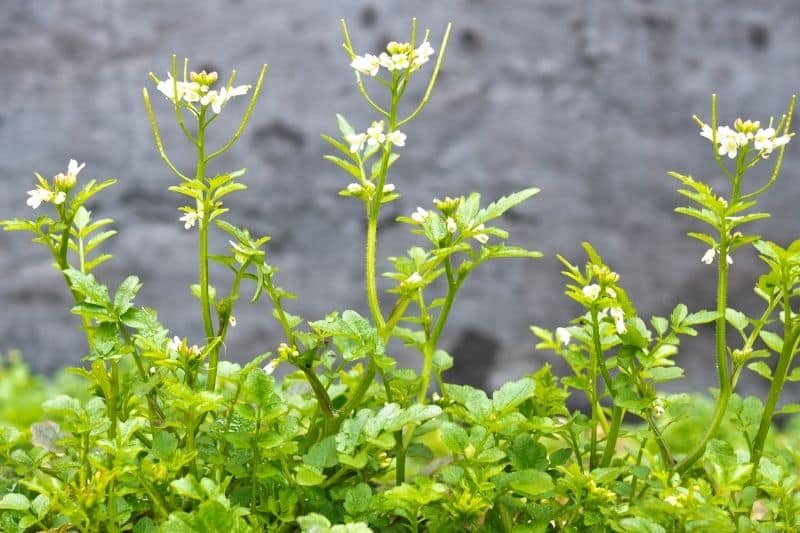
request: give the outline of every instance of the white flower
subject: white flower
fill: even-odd
[[[398,130],[396,130],[391,132],[386,135],[386,139],[394,145],[400,147],[405,146],[406,136],[405,134]]]
[[[754,140],[754,145],[755,149],[760,150],[765,150],[772,151],[773,144],[772,140],[775,135],[775,129],[770,127],[765,129],[758,129],[755,135]]]
[[[710,141],[713,141],[713,129],[707,124],[703,124],[702,128],[701,129],[700,135]]]
[[[356,183],[351,183],[347,185],[346,189],[349,193],[354,195],[359,194],[363,191],[363,187],[360,184]]]
[[[66,193],[63,191],[60,191],[56,192],[52,199],[52,203],[55,205],[59,205],[63,203],[66,199]]]
[[[726,254],[726,261],[729,265],[733,264],[733,260],[731,256],[728,254]]]
[[[419,68],[428,61],[430,57],[434,54],[434,50],[428,41],[424,41],[412,54],[412,59],[411,63],[413,71]]]
[[[481,231],[485,229],[485,224],[480,224],[474,228],[473,227],[473,231],[479,232],[475,234],[474,233],[473,238],[482,244],[486,244],[489,240],[489,236]]]
[[[609,287],[607,287],[606,290],[606,294],[611,298],[616,298],[617,296],[616,292],[613,288]]]
[[[192,228],[195,224],[201,217],[203,213],[196,211],[192,210],[187,212],[178,220],[184,222],[184,228],[187,230]]]
[[[192,345],[188,350],[190,354],[196,357],[200,356],[202,349],[196,345]]]
[[[367,145],[373,146],[382,143],[387,139],[384,133],[383,134],[384,125],[383,121],[374,121],[368,129],[366,133],[367,137]]]
[[[267,363],[263,368],[263,371],[268,375],[272,375],[280,363],[280,359],[273,359]]]
[[[430,215],[429,211],[428,211],[421,207],[417,207],[416,211],[411,214],[411,219],[420,224],[422,224],[427,220]]]
[[[363,56],[355,56],[351,62],[350,66],[360,73],[374,77],[378,72],[381,64],[379,58],[371,54],[366,54]]]
[[[582,292],[584,296],[591,300],[596,300],[599,296],[601,288],[598,284],[591,284],[582,288]]]
[[[446,218],[446,226],[447,230],[449,233],[454,234],[457,230],[457,224],[455,220],[451,217]]]
[[[718,128],[717,135],[717,141],[719,144],[718,153],[723,156],[727,155],[730,159],[736,157],[739,147],[747,144],[747,139],[745,135],[734,131],[727,126]]]
[[[415,285],[419,284],[423,282],[423,278],[418,272],[414,272],[406,278],[405,283],[409,285]]]
[[[85,167],[85,163],[78,164],[76,160],[70,159],[68,164],[67,175],[70,176],[77,177],[78,173]]]
[[[395,70],[395,66],[391,56],[385,52],[382,52],[379,57],[380,66],[382,66],[388,70],[391,71]]]
[[[349,134],[345,136],[345,140],[350,144],[349,149],[351,153],[358,153],[362,148],[368,136],[364,133],[360,133],[358,134]]]
[[[157,85],[157,89],[169,99],[174,102],[183,100],[189,103],[200,101],[202,96],[201,91],[201,86],[198,82],[175,81],[169,73],[167,79],[160,81]],[[177,94],[174,93],[177,88]]]
[[[715,257],[716,253],[715,249],[711,248],[709,248],[702,257],[701,260],[704,263],[708,265],[712,264]]]
[[[210,104],[213,111],[218,115],[221,111],[223,106],[231,99],[236,96],[240,96],[246,94],[249,90],[251,86],[249,85],[241,85],[243,86],[232,87],[229,89],[226,87],[222,87],[219,91],[213,90],[207,92],[199,100],[202,105],[206,106]]]
[[[168,342],[167,346],[168,350],[175,352],[177,352],[181,346],[182,345],[182,341],[178,336],[174,336],[172,340]]]
[[[556,338],[560,344],[564,345],[568,345],[571,339],[571,335],[568,329],[563,327],[558,327],[555,331]]]
[[[235,316],[231,315],[229,318],[229,321],[230,327],[235,328],[237,324],[237,320]]]
[[[624,313],[622,309],[618,307],[614,307],[609,310],[610,314],[615,323],[615,328],[618,334],[622,335],[627,331],[625,323],[625,318]]]
[[[38,208],[42,202],[47,202],[51,201],[53,197],[53,193],[41,187],[36,187],[38,188],[28,191],[29,197],[26,202],[27,205],[34,209]]]
[[[395,185],[390,183],[391,184],[388,184],[384,185],[382,191],[384,194],[394,192],[395,190]]]
[[[389,54],[384,52],[379,55],[379,64],[390,71],[407,69],[410,65],[408,54],[403,53],[399,54]]]

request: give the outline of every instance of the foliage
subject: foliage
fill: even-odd
[[[72,379],[49,383],[31,375],[17,358],[0,367],[0,528],[5,531],[131,531],[135,532],[244,531],[364,532],[369,531],[635,531],[796,531],[800,525],[798,421],[793,419],[784,433],[772,431],[774,416],[799,411],[796,405],[777,406],[785,383],[800,380],[794,361],[800,326],[794,306],[800,283],[800,243],[785,247],[743,232],[743,225],[769,215],[754,211],[759,197],[774,185],[791,132],[792,105],[776,126],[738,120],[732,128],[717,125],[715,99],[710,126],[697,119],[731,188],[722,196],[692,177],[672,172],[691,205],[675,209],[706,224],[690,236],[710,246],[702,261],[717,264],[717,308],[693,311],[678,303],[668,317],[641,318],[618,275],[589,243],[583,243],[587,261],[578,265],[559,255],[567,282],[565,294],[582,310],[566,327],[531,327],[539,346],[566,360],[572,374],[558,378],[547,365],[490,393],[446,382],[445,372],[458,362],[438,344],[462,285],[481,264],[499,258],[538,259],[540,253],[510,243],[498,219],[539,192],[533,186],[486,204],[477,192],[448,197],[400,218],[421,243],[392,258],[387,294],[379,292],[375,265],[381,207],[400,195],[387,179],[407,138],[399,129],[419,115],[431,97],[450,34],[446,30],[424,94],[416,105],[405,108],[405,88],[434,54],[426,33],[420,43],[413,22],[409,43],[391,42],[380,56],[355,54],[345,26],[345,50],[355,71],[357,87],[378,117],[363,133],[338,115],[339,135],[323,135],[334,153],[325,158],[355,180],[339,192],[363,204],[365,216],[365,293],[369,314],[344,309],[309,321],[286,308],[293,295],[278,285],[278,269],[267,261],[268,238],[225,220],[232,194],[245,189],[244,170],[213,174],[209,164],[240,138],[256,105],[267,66],[254,86],[217,85],[217,73],[178,71],[176,59],[166,80],[153,77],[198,158],[192,173],[176,168],[165,150],[147,89],[143,95],[159,155],[179,181],[168,189],[188,199],[180,219],[198,238],[198,278],[191,290],[198,300],[205,338],[198,345],[165,330],[154,310],[134,303],[141,284],[135,275],[110,288],[91,272],[109,258],[100,248],[115,232],[111,218],[95,219],[86,205],[115,180],[77,184],[82,166],[71,160],[67,171],[48,180],[39,175],[27,203],[35,209],[48,204],[53,215],[2,221],[5,231],[27,231],[50,252],[71,293],[87,340],[86,366],[72,370]],[[252,305],[265,298],[284,335],[281,343],[244,365],[219,360],[220,349],[236,324],[234,312],[246,287]],[[706,409],[698,396],[662,393],[660,384],[683,377],[674,360],[683,339],[714,323],[719,387]],[[766,266],[755,287],[765,306],[762,315],[751,317],[727,305],[727,284],[734,251],[753,245]],[[241,124],[218,150],[209,148],[204,134],[232,99],[252,90]],[[738,377],[747,369],[772,382],[767,401],[736,395]],[[764,185],[753,188],[744,176],[772,155],[775,165]],[[404,347],[419,353],[421,371],[399,367],[395,355]],[[210,260],[230,270],[227,293],[210,279]],[[227,250],[209,250],[211,231],[222,231],[230,240]],[[587,413],[567,408],[566,402],[574,393],[587,399]],[[385,90],[384,99],[373,97],[365,81]],[[280,365],[291,368],[278,380],[273,373]]]

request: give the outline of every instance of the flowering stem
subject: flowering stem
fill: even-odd
[[[800,336],[800,328],[795,325],[791,318],[792,314],[790,304],[791,292],[784,273],[781,291],[782,296],[784,319],[784,341],[776,368],[773,374],[769,392],[757,434],[753,442],[752,453],[753,470],[751,479],[755,479],[766,438],[771,427],[773,415],[783,389],[790,366],[796,353],[797,343]]]
[[[718,261],[717,311],[719,315],[716,321],[716,355],[720,387],[715,411],[706,434],[690,453],[679,462],[676,467],[676,472],[683,473],[697,461],[703,454],[709,441],[714,437],[724,417],[731,394],[731,385],[727,357],[727,348],[726,339],[727,321],[725,315],[727,304],[728,276],[728,235],[724,217],[722,217],[720,232],[720,239]]]

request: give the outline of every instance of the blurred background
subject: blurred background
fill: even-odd
[[[330,151],[319,134],[336,134],[337,111],[362,131],[375,118],[356,90],[338,20],[346,18],[356,51],[378,53],[389,40],[407,40],[410,19],[416,15],[421,29],[430,28],[436,51],[448,20],[453,22],[452,38],[439,82],[423,115],[404,129],[409,139],[390,178],[403,198],[387,206],[380,233],[378,270],[388,271],[387,256],[399,255],[418,239],[389,221],[437,198],[479,190],[486,201],[529,186],[541,187],[541,195],[516,209],[500,225],[511,231],[511,242],[545,252],[543,261],[501,260],[479,269],[464,287],[442,341],[457,362],[449,378],[489,388],[555,361],[553,354],[536,352],[529,325],[556,328],[580,311],[565,298],[556,253],[583,265],[582,240],[590,241],[618,273],[642,315],[666,315],[682,300],[694,310],[714,307],[715,269],[700,262],[706,247],[683,236],[698,225],[672,212],[682,202],[666,172],[675,169],[726,186],[691,115],[707,117],[711,92],[719,93],[721,124],[739,117],[766,120],[783,112],[800,79],[800,4],[795,0],[549,0],[505,0],[280,2],[260,0],[135,0],[3,0],[0,21],[0,85],[4,90],[0,114],[0,218],[31,216],[25,201],[35,170],[49,177],[65,169],[69,157],[86,163],[81,179],[116,177],[120,182],[90,205],[97,216],[115,218],[120,234],[109,242],[114,258],[95,273],[112,287],[133,273],[145,284],[136,302],[156,308],[170,331],[200,344],[202,333],[199,310],[187,287],[196,281],[196,235],[178,221],[183,198],[165,190],[176,181],[155,152],[141,97],[142,86],[155,93],[148,71],[165,78],[172,53],[190,57],[195,70],[238,71],[237,83],[253,83],[262,63],[270,64],[263,95],[245,135],[228,155],[215,161],[214,172],[247,167],[248,193],[229,196],[230,219],[274,238],[268,246],[269,262],[281,268],[278,283],[299,295],[288,309],[312,321],[334,309],[367,311],[362,285],[364,223],[360,203],[335,194],[351,180],[321,157]],[[87,350],[75,316],[69,314],[70,296],[44,249],[30,244],[27,234],[0,234],[0,353],[17,347],[40,372],[78,363]],[[785,246],[800,235],[798,210],[800,147],[790,144],[779,184],[766,195],[763,206],[778,216],[750,228]],[[275,347],[282,340],[265,301],[256,306],[240,305],[225,357],[239,361]],[[709,333],[685,343],[679,362],[688,372],[680,387],[704,391],[717,381]],[[731,304],[753,310],[760,304],[751,290],[761,267],[754,253],[743,250],[734,256]],[[167,148],[178,165],[188,169],[193,159],[164,98],[153,98]],[[220,142],[231,132],[246,104],[235,100],[213,127]],[[744,384],[751,393],[766,389],[759,377]],[[410,102],[421,96],[422,86],[409,89]],[[227,286],[227,274],[216,274],[219,286]],[[403,354],[405,364],[418,365],[416,358]]]

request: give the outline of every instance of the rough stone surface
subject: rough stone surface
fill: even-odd
[[[115,259],[97,273],[112,286],[133,272],[146,284],[137,301],[156,308],[173,332],[200,340],[199,314],[187,289],[196,277],[194,236],[177,222],[180,197],[163,192],[174,180],[155,152],[141,101],[141,86],[151,86],[148,70],[165,75],[172,52],[224,73],[238,68],[240,82],[254,79],[262,62],[270,64],[263,98],[242,141],[214,167],[219,170],[247,167],[248,193],[231,197],[232,220],[273,236],[269,258],[281,268],[280,283],[300,296],[291,309],[312,320],[333,309],[366,309],[361,282],[363,225],[357,203],[335,196],[347,179],[321,158],[328,150],[318,134],[336,132],[336,111],[363,127],[373,118],[354,88],[354,76],[342,51],[339,18],[347,18],[356,49],[373,52],[394,37],[401,40],[413,15],[439,39],[448,20],[454,21],[453,37],[439,85],[422,117],[407,128],[408,143],[391,179],[404,196],[389,209],[391,216],[410,212],[434,198],[480,190],[487,200],[535,184],[543,192],[505,220],[514,241],[546,252],[545,260],[499,262],[482,269],[466,284],[443,340],[465,372],[454,377],[491,387],[552,360],[552,355],[534,352],[528,325],[562,325],[577,309],[562,297],[563,284],[555,253],[583,263],[580,241],[590,240],[617,270],[643,314],[667,314],[679,300],[701,309],[713,306],[714,270],[700,263],[703,246],[682,236],[695,225],[671,213],[680,200],[665,172],[674,168],[724,184],[690,116],[695,113],[707,116],[710,92],[720,93],[720,121],[731,122],[738,115],[763,119],[781,113],[800,76],[800,4],[795,0],[756,2],[742,0],[472,1],[336,2],[93,0],[56,1],[4,0],[0,22],[0,83],[5,93],[0,113],[0,218],[30,215],[24,201],[34,169],[49,177],[62,169],[69,157],[88,162],[83,177],[117,176],[120,183],[91,206],[98,215],[115,217],[121,234],[109,244]],[[0,351],[19,347],[40,371],[79,362],[85,347],[62,282],[45,253],[17,233],[0,235]],[[783,179],[764,203],[779,215],[757,229],[784,245],[798,236],[799,149],[789,146]],[[237,312],[239,324],[226,348],[228,357],[240,360],[274,347],[281,339],[265,305]],[[703,390],[714,383],[715,373],[708,338],[685,343],[686,387]],[[752,252],[737,254],[732,276],[733,302],[755,305],[751,288],[760,267]],[[192,162],[165,102],[155,102],[168,148],[179,164]],[[379,256],[397,255],[413,241],[403,228],[384,226]],[[231,131],[242,105],[233,104],[217,123],[217,131]],[[412,100],[423,92],[419,85],[409,90]]]

